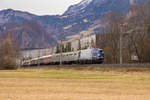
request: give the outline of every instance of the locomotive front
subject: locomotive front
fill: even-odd
[[[104,53],[102,49],[97,48],[93,48],[92,51],[92,60],[96,63],[102,63],[104,60]]]
[[[94,64],[98,63],[102,63],[104,60],[104,53],[102,49],[98,48],[87,48],[89,49],[82,50],[80,51],[79,60],[81,63],[94,63]]]

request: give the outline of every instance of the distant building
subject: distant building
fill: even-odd
[[[67,41],[71,43],[71,48],[75,51],[76,51],[80,48],[79,47],[82,49],[89,47],[96,46],[96,36],[98,35],[93,34],[95,35],[85,36],[87,37],[82,37],[79,39],[71,39]]]
[[[71,48],[75,51],[77,51],[79,47],[79,44],[80,40],[75,40],[71,42]]]
[[[80,42],[81,46],[81,48],[89,47],[96,46],[96,35],[94,34],[95,35],[86,36],[88,37],[81,38]]]
[[[139,61],[138,56],[136,55],[131,55],[131,61]]]

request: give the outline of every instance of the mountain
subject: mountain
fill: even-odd
[[[109,12],[113,11],[116,12],[122,12],[127,11],[130,6],[136,4],[143,3],[149,1],[150,1],[150,0],[84,0],[79,3],[75,5],[70,6],[66,12],[65,11],[64,15],[75,15],[83,13],[91,12],[91,13],[93,12],[94,13],[96,12],[100,14],[101,12],[101,15],[106,13]]]
[[[3,38],[5,33],[6,34],[8,31],[12,31],[10,32],[15,33],[14,36],[16,37],[17,41],[21,48],[45,48],[57,45],[57,39],[55,35],[51,34],[52,30],[51,32],[46,29],[47,27],[50,29],[48,30],[54,29],[52,24],[57,17],[58,16],[39,16],[26,12],[19,11],[11,9],[7,9],[5,10],[0,11],[0,37]],[[51,24],[51,27],[49,27],[48,24]],[[5,27],[5,31],[4,29]],[[52,23],[49,23],[50,22]]]
[[[92,28],[94,31],[96,33],[100,31],[101,30],[100,26],[103,26],[103,23],[101,23],[101,19],[107,14],[111,12],[115,12],[119,14],[120,13],[127,13],[131,5],[133,5],[146,2],[150,0],[83,0],[83,1],[75,5],[69,7],[67,11],[61,16],[63,16],[67,19],[65,19],[67,22],[69,24],[65,26],[71,26],[67,28],[67,31],[69,31],[69,34],[66,35],[71,35],[79,33],[84,30],[88,30],[87,31]],[[97,27],[94,26],[98,26],[99,27]],[[96,27],[95,28],[94,28],[92,27]],[[94,30],[99,30],[97,31]]]
[[[0,35],[2,35],[2,38],[5,33],[4,29],[3,31],[4,26],[9,26],[9,30],[12,30],[15,35],[17,38],[19,43],[22,48],[28,48],[37,47],[36,42],[40,41],[41,43],[37,44],[40,45],[38,46],[43,48],[52,46],[57,44],[57,41],[62,37],[78,34],[82,31],[87,30],[87,31],[92,30],[93,33],[99,33],[99,32],[101,28],[99,27],[104,25],[101,23],[101,19],[108,13],[110,12],[123,13],[121,12],[127,13],[128,10],[130,6],[139,3],[143,3],[150,0],[84,0],[79,3],[71,6],[68,9],[64,14],[60,15],[53,15],[39,16],[27,12],[19,11],[11,9],[1,10],[0,13]],[[42,40],[42,41],[39,40],[43,39]],[[24,37],[26,38],[21,38]]]

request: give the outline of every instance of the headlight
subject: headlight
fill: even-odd
[[[98,57],[102,55],[100,54],[98,54]]]

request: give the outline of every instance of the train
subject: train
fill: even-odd
[[[103,49],[97,48],[91,47],[93,48],[89,48],[82,50],[71,52],[61,53],[50,55],[40,57],[36,58],[35,58],[28,60],[22,62],[22,66],[30,66],[45,65],[56,65],[60,64],[60,62],[63,64],[94,64],[99,63],[97,64],[103,63],[104,59],[104,53]]]

